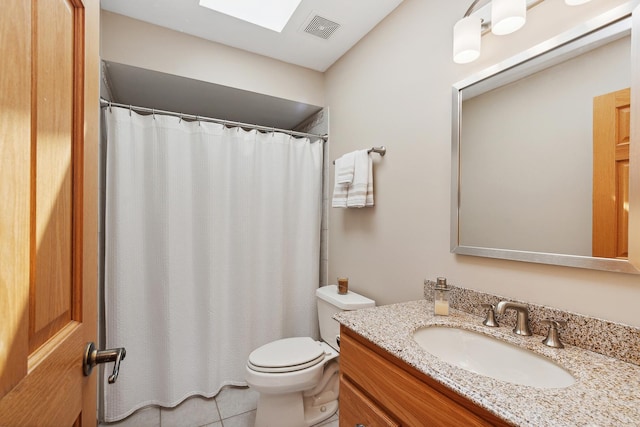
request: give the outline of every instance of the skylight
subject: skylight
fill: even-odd
[[[289,20],[302,0],[200,0],[199,5],[213,10],[248,22],[277,32],[281,32]]]

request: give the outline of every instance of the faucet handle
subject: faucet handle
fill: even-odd
[[[483,303],[480,306],[486,309],[486,316],[483,322],[483,325],[491,327],[498,327],[499,325],[496,320],[495,315],[495,307],[493,304]]]
[[[549,326],[547,337],[541,342],[549,347],[556,348],[565,348],[560,339],[559,329],[567,326],[567,322],[563,320],[546,319],[541,321],[541,323],[550,325]]]

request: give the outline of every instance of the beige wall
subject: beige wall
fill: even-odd
[[[323,74],[319,72],[223,45],[102,10],[101,15],[101,58],[105,60],[198,80],[308,104],[321,106],[325,104]]]
[[[395,11],[326,73],[326,105],[331,109],[330,146],[329,158],[334,159],[346,152],[375,145],[386,145],[389,153],[383,158],[374,155],[376,207],[368,209],[331,209],[329,221],[329,278],[347,274],[352,289],[363,293],[384,304],[422,298],[423,279],[445,276],[454,284],[588,315],[640,326],[640,276],[457,255],[449,253],[450,197],[451,85],[456,82],[518,52],[571,28],[587,18],[624,2],[613,0],[595,0],[586,5],[570,8],[561,1],[545,2],[531,10],[526,28],[510,36],[498,37],[490,35],[483,37],[483,52],[480,60],[470,65],[457,65],[452,62],[452,26],[464,13],[471,1],[440,1],[406,0]]]

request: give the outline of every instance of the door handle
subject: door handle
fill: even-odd
[[[86,377],[91,374],[93,368],[98,364],[111,362],[115,362],[113,372],[108,378],[108,382],[111,384],[115,383],[119,373],[120,362],[126,357],[126,351],[124,347],[104,350],[97,350],[93,342],[89,342],[86,346],[83,361],[83,372]]]

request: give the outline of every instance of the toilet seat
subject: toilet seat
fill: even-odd
[[[316,365],[323,361],[325,357],[325,352],[320,342],[318,342],[309,337],[297,337],[278,340],[264,345],[253,351],[249,356],[248,365],[249,368],[258,372],[271,373],[277,373],[292,372],[308,368]]]

